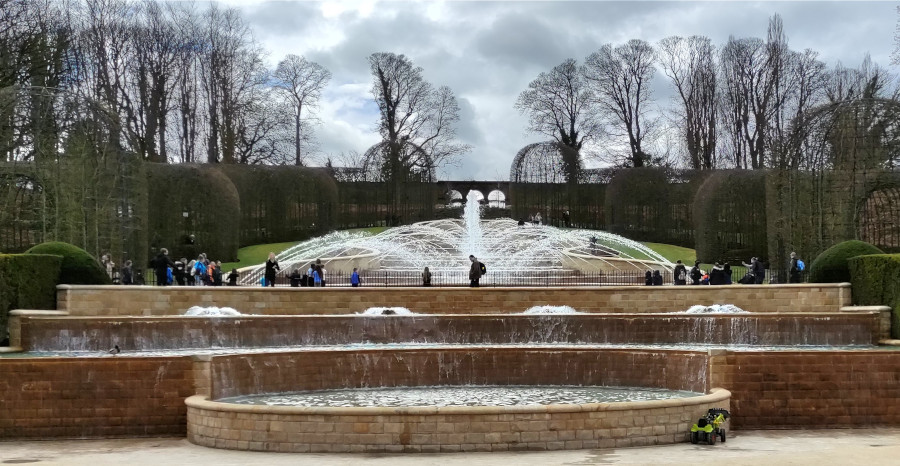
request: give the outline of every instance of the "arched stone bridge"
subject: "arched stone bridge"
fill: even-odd
[[[454,181],[441,181],[437,182],[445,196],[444,200],[449,203],[458,197],[460,203],[465,203],[466,197],[469,191],[475,191],[480,193],[485,203],[490,203],[493,205],[505,206],[512,202],[510,185],[510,181]]]

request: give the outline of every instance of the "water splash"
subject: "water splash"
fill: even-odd
[[[535,306],[526,310],[521,314],[533,315],[548,314],[582,314],[582,313],[569,306],[564,305],[560,306],[543,305],[541,306]]]
[[[221,317],[243,316],[243,314],[233,308],[227,307],[218,307],[212,306],[208,307],[196,306],[192,306],[182,315],[187,316]]]
[[[404,316],[419,315],[413,312],[406,308],[402,307],[371,307],[356,315],[365,315],[370,316],[375,315],[379,316],[384,315],[406,315]]]
[[[687,310],[681,313],[692,314],[747,314],[750,313],[732,304],[722,304],[724,305],[714,304],[709,306],[697,305],[692,306]]]
[[[480,207],[474,194],[470,191],[463,219],[447,219],[428,221],[392,228],[375,235],[365,232],[336,232],[301,243],[277,255],[283,270],[290,271],[297,269],[302,273],[319,258],[327,265],[331,261],[353,257],[360,259],[362,269],[374,271],[421,272],[426,265],[430,269],[434,281],[438,281],[454,272],[467,271],[470,265],[468,257],[472,253],[491,270],[510,277],[543,277],[547,274],[560,277],[577,272],[572,267],[571,263],[602,264],[608,271],[672,269],[673,265],[667,259],[642,244],[614,234],[596,230],[562,229],[546,225],[520,225],[513,219],[484,220],[480,218]],[[257,284],[265,271],[261,264],[241,280],[244,285]]]

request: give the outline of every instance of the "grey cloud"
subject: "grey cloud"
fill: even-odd
[[[781,14],[791,49],[811,48],[820,52],[820,59],[832,66],[837,60],[856,67],[867,50],[880,65],[887,66],[896,22],[895,3],[886,2],[573,2],[531,1],[475,2],[453,1],[440,4],[425,2],[385,2],[376,4],[369,16],[349,9],[338,20],[323,17],[318,2],[270,2],[243,8],[256,33],[276,60],[286,53],[301,53],[333,71],[333,85],[371,82],[366,57],[373,52],[403,53],[424,69],[425,77],[434,84],[451,86],[460,103],[461,117],[457,130],[461,141],[475,146],[457,166],[444,171],[453,178],[493,178],[498,172],[505,175],[515,154],[522,146],[542,138],[524,132],[526,120],[512,107],[518,94],[540,73],[571,57],[580,61],[605,43],[620,44],[635,37],[655,44],[667,35],[706,35],[719,47],[732,35],[765,37],[768,18],[775,13]],[[331,117],[342,121],[325,122],[319,137],[322,152],[364,151],[377,136],[371,107],[343,107]],[[659,71],[652,84],[656,104],[669,107],[671,92],[667,78]],[[324,28],[340,31],[340,41],[326,43],[314,32]],[[372,120],[370,129],[358,122]],[[445,12],[436,18],[433,11]]]

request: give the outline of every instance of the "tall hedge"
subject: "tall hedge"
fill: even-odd
[[[74,245],[63,242],[45,242],[30,248],[25,254],[42,255],[53,255],[62,257],[61,267],[58,277],[59,284],[74,284],[97,285],[111,284],[110,278],[97,259],[86,251]]]
[[[886,305],[892,307],[891,332],[892,338],[900,338],[900,254],[878,254],[858,256],[848,260],[851,276],[853,303],[859,305]]]
[[[265,243],[301,240],[333,230],[337,203],[337,185],[324,169],[289,166],[264,166],[224,165],[219,168],[234,185],[239,195],[240,209],[240,242],[242,246]]]
[[[837,244],[825,250],[813,260],[809,267],[809,281],[813,283],[832,283],[849,282],[851,277],[848,263],[848,259],[861,255],[884,254],[880,249],[868,243],[857,240],[849,240]]]
[[[714,172],[706,178],[697,191],[694,198],[695,249],[699,260],[710,263],[722,260],[727,262],[748,261],[753,255],[764,261],[767,259],[766,208],[765,172],[750,170],[723,170]]]
[[[234,184],[214,165],[177,164],[147,164],[148,199],[149,258],[154,257],[160,248],[168,249],[170,258],[185,257],[189,259],[204,251],[211,260],[237,261],[241,220],[240,198]],[[146,267],[147,263],[134,265]]]
[[[63,257],[56,255],[30,254],[18,254],[12,255],[0,254],[0,346],[8,334],[7,327],[9,311],[15,309],[56,309],[56,286],[59,280]]]
[[[619,170],[612,178],[606,191],[605,206],[607,225],[607,230],[634,240],[658,242],[690,247],[694,247],[694,226],[692,206],[695,194],[706,175],[702,172],[678,171],[662,168],[632,168]]]

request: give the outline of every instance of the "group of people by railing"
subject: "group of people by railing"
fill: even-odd
[[[422,272],[406,271],[360,271],[356,268],[349,274],[342,271],[328,273],[320,258],[305,268],[295,268],[288,273],[282,270],[274,253],[270,253],[265,265],[263,276],[259,280],[259,285],[270,287],[280,286],[303,287],[345,286],[354,287],[424,286],[481,287],[482,278],[487,276],[489,280],[488,286],[524,286],[533,287],[568,286],[639,285],[658,286],[668,283],[676,285],[715,285],[779,283],[775,275],[769,275],[764,263],[757,257],[734,267],[727,263],[715,263],[706,271],[698,260],[689,270],[679,259],[672,271],[630,271],[562,273],[558,270],[536,270],[524,271],[508,270],[494,271],[488,276],[486,265],[471,255],[469,270],[432,272],[427,266]],[[178,285],[183,286],[236,286],[247,281],[251,272],[232,269],[226,276],[219,261],[209,260],[205,254],[200,254],[197,259],[189,261],[185,258],[173,261],[168,256],[168,251],[163,247],[150,264],[156,286]],[[132,269],[131,260],[118,270],[105,254],[100,261],[115,283],[130,284],[143,284],[143,277]],[[788,283],[801,283],[806,265],[793,252],[788,269],[784,272]]]

